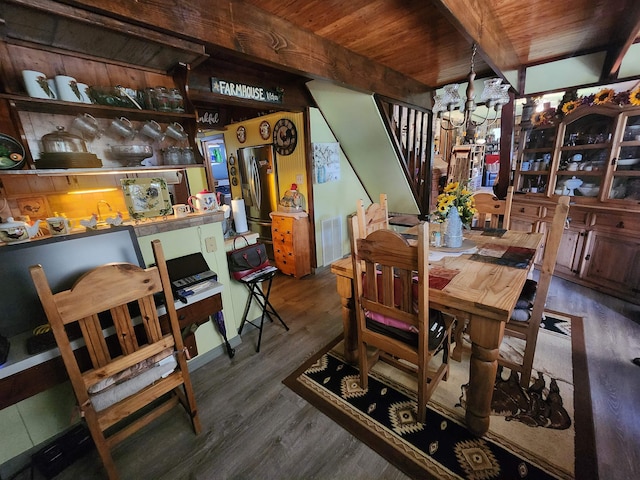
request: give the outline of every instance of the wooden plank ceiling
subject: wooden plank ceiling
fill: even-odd
[[[215,59],[217,55],[277,68],[306,78],[323,79],[369,92],[374,92],[417,105],[429,106],[432,90],[449,83],[464,81],[469,73],[472,43],[478,44],[475,68],[479,78],[509,73],[516,93],[523,92],[523,74],[527,67],[595,52],[607,52],[598,84],[615,81],[622,58],[632,44],[640,39],[640,0],[449,0],[191,0],[185,3],[166,0],[28,0],[2,0],[7,3],[32,7],[48,13],[53,7],[73,9],[73,18],[88,16],[84,9],[204,45],[208,54]],[[519,80],[515,82],[513,72],[519,72]],[[90,46],[93,40],[84,39]]]
[[[640,2],[636,0],[573,0],[569,3],[556,0],[349,0],[245,0],[257,7],[356,53],[388,67],[432,88],[456,81],[463,81],[469,72],[472,41],[479,43],[479,53],[475,66],[479,76],[513,70],[600,50],[608,52],[607,69],[602,76],[602,82],[613,79],[624,53],[634,41],[640,39]]]

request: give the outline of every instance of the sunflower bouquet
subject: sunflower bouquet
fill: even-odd
[[[442,223],[445,221],[450,210],[453,207],[457,208],[459,214],[462,222],[466,227],[470,226],[474,215],[477,211],[475,205],[473,194],[463,182],[453,182],[446,185],[442,193],[437,198],[436,211],[432,213],[432,217],[435,222]]]

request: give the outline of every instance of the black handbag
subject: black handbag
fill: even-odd
[[[228,252],[228,263],[230,272],[235,280],[239,280],[245,276],[270,265],[267,255],[265,245],[260,243],[250,244],[244,236],[240,236],[234,239],[234,247],[232,251]],[[247,245],[241,248],[236,248],[236,239],[243,238]]]

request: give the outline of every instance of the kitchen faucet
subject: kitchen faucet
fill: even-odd
[[[102,217],[100,209],[101,204],[105,203],[104,204],[108,207],[110,213],[111,211],[112,213],[112,209],[110,205],[107,201],[103,200],[98,200],[96,208],[97,208],[98,220],[98,221],[102,221]]]

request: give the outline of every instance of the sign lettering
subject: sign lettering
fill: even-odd
[[[270,103],[275,103],[282,104],[284,91],[280,88],[268,89],[264,87],[245,84],[223,80],[215,77],[211,77],[211,85],[212,93],[228,96]]]

